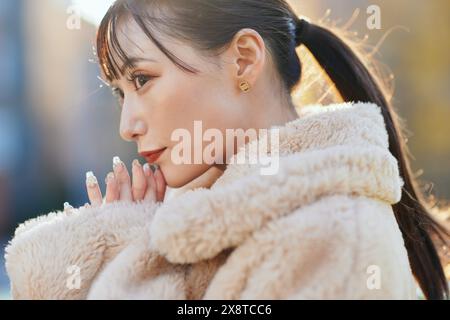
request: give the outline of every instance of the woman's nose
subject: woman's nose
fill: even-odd
[[[121,117],[120,128],[120,134],[123,140],[130,142],[135,141],[141,136],[145,134],[145,125],[143,121],[139,119],[135,116],[130,114],[126,114],[123,112]]]
[[[123,140],[130,142],[137,140],[139,136],[145,135],[146,131],[146,125],[142,115],[137,101],[135,101],[133,96],[130,97],[126,95],[124,101],[122,108],[120,119],[120,134]]]

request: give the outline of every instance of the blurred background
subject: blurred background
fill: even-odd
[[[119,113],[108,87],[102,85],[93,52],[97,25],[112,1],[106,0],[0,0],[0,299],[9,299],[9,285],[4,268],[3,251],[17,224],[35,216],[62,209],[65,200],[77,208],[88,201],[85,191],[85,172],[91,170],[99,177],[104,177],[111,169],[113,156],[118,155],[128,164],[137,156],[134,144],[123,142],[119,135]],[[290,0],[298,13],[318,22],[337,28],[377,61],[376,70],[386,81],[389,87],[388,94],[408,129],[409,146],[413,159],[412,166],[426,195],[432,197],[439,206],[446,206],[450,194],[450,2],[446,0],[421,1],[417,0],[376,1],[354,0]],[[301,53],[305,66],[305,79],[295,96],[298,106],[318,102],[326,104],[337,100],[325,84],[326,80],[305,51]],[[380,25],[373,29],[367,22],[373,14],[371,4],[379,8]],[[98,180],[104,190],[103,178]]]

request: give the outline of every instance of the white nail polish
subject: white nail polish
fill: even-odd
[[[92,171],[90,171],[86,173],[86,184],[90,187],[92,187],[98,184],[97,178],[95,176]]]
[[[69,202],[65,202],[64,205],[64,210],[73,209],[73,206],[70,205]]]
[[[139,167],[141,165],[139,161],[140,160],[135,159],[133,162],[133,166]]]
[[[143,166],[144,173],[148,173],[150,169],[150,167],[148,163],[145,163]]]
[[[110,172],[110,174],[109,172],[105,179],[105,184],[107,184],[114,179],[115,175],[114,177],[114,173]]]
[[[116,156],[113,158],[113,167],[116,168],[117,166],[122,164],[122,162],[120,158]]]

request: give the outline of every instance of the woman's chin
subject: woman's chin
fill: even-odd
[[[179,188],[183,187],[192,182],[204,174],[208,170],[208,166],[202,165],[172,165],[174,164],[166,165],[162,164],[160,167],[165,179],[167,186],[171,188]]]
[[[184,181],[179,179],[179,178],[174,179],[166,178],[166,183],[168,187],[178,189],[176,188],[180,188],[186,185],[189,182],[184,182]]]

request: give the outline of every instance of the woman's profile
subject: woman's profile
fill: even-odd
[[[44,215],[21,224],[6,249],[6,266],[14,299],[415,299],[417,286],[429,300],[448,298],[448,285],[438,253],[439,238],[445,244],[450,234],[430,214],[411,173],[405,142],[397,115],[385,96],[380,83],[346,42],[328,29],[298,16],[285,0],[117,0],[110,8],[98,29],[96,50],[102,77],[118,99],[121,113],[119,130],[122,139],[136,144],[136,153],[147,159],[144,165],[135,160],[130,171],[118,156],[113,159],[113,169],[106,179],[107,190],[101,191],[93,171],[87,173],[86,186],[90,204]],[[327,74],[344,102],[330,105],[316,104],[296,109],[291,94],[301,84],[303,66],[295,49],[304,45]]]

